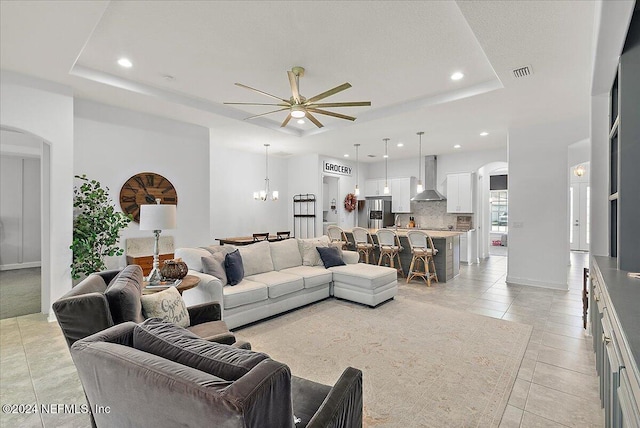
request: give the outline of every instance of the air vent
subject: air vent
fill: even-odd
[[[530,76],[533,72],[532,71],[532,67],[529,65],[521,67],[512,70],[513,74],[515,78],[521,78]]]
[[[375,158],[376,156],[377,155],[370,154],[366,155],[371,158]]]

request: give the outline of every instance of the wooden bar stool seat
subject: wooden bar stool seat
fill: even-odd
[[[404,277],[404,274],[399,254],[404,249],[400,244],[398,236],[395,231],[388,229],[380,229],[376,232],[380,253],[378,265],[382,265],[382,261],[386,256],[390,267],[395,268],[395,259],[397,259],[398,265],[397,271]]]
[[[356,251],[359,253],[361,260],[368,264],[370,263],[370,258],[374,251],[376,246],[371,235],[367,229],[359,227],[353,227],[352,232],[356,247]],[[374,258],[371,262],[375,263]]]
[[[412,279],[417,277],[424,279],[428,286],[431,286],[431,280],[438,282],[437,274],[435,268],[434,257],[438,251],[434,246],[431,237],[424,232],[420,231],[408,231],[407,236],[411,249],[412,255],[412,259],[407,278],[407,283]],[[420,263],[422,263],[422,270],[420,270]]]

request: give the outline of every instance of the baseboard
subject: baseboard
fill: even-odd
[[[38,261],[37,262],[33,262],[19,263],[12,264],[0,265],[0,271],[11,270],[29,268],[41,267],[41,263],[42,262]]]
[[[541,281],[532,279],[524,278],[520,278],[507,275],[506,281],[507,285],[513,285],[535,287],[566,291],[569,287],[567,282],[563,283],[554,283],[546,281]]]

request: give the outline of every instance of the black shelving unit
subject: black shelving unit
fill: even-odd
[[[315,236],[316,222],[316,196],[313,194],[298,194],[293,197],[293,212],[294,232],[294,236],[300,238],[309,238]]]

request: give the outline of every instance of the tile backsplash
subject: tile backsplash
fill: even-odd
[[[400,225],[406,227],[409,221],[409,217],[413,217],[417,227],[426,228],[446,228],[450,226],[456,227],[458,214],[447,213],[447,201],[446,201],[411,202],[412,213],[408,214],[400,214],[399,219],[398,218]]]

